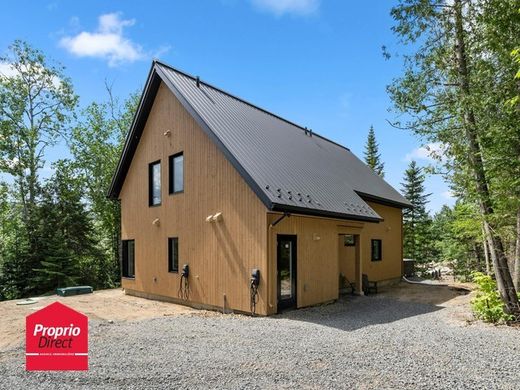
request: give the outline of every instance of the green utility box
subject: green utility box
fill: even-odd
[[[88,294],[93,292],[93,288],[90,286],[75,286],[73,287],[57,288],[56,290],[56,294],[62,296],[70,296],[84,294]]]

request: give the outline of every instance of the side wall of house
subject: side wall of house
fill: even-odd
[[[129,293],[138,292],[148,295],[177,298],[180,281],[180,274],[168,272],[168,237],[179,237],[179,269],[184,264],[190,264],[190,303],[221,307],[225,304],[227,309],[249,311],[249,281],[251,268],[259,268],[263,277],[266,266],[267,230],[265,214],[266,209],[242,178],[164,84],[160,87],[120,194],[122,213],[122,239],[135,239],[135,279],[123,278],[122,285]],[[184,193],[168,195],[169,156],[180,152],[184,153]],[[161,206],[149,207],[148,178],[149,162],[161,161]],[[266,314],[266,282],[261,282],[257,310],[259,314]],[[222,221],[206,223],[206,216],[222,212]],[[158,218],[159,225],[151,224]],[[169,129],[170,135],[163,135]]]
[[[367,202],[385,220],[379,223],[357,222],[306,216],[290,215],[270,229],[269,244],[270,259],[269,264],[270,274],[269,309],[270,313],[276,312],[277,290],[277,256],[276,247],[278,234],[297,235],[297,306],[302,307],[338,299],[339,273],[343,273],[352,283],[356,281],[355,272],[356,248],[344,246],[343,234],[355,234],[359,236],[360,253],[362,264],[362,273],[366,273],[371,281],[383,281],[401,278],[402,254],[401,209]],[[371,262],[371,239],[382,239],[382,261]],[[277,213],[268,213],[268,225],[281,216]]]

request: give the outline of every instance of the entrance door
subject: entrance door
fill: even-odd
[[[296,254],[297,241],[295,235],[277,235],[277,279],[278,311],[289,308],[296,307],[296,278],[297,252]]]

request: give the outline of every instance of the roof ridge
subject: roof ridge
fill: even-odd
[[[272,112],[265,109],[229,92],[209,83],[178,68],[172,66],[158,59],[154,59],[152,63],[157,64],[164,66],[193,80],[198,80],[202,84],[228,96],[252,107],[287,123],[305,132],[312,131],[312,135],[320,138],[327,142],[328,142],[344,149],[350,152],[351,150],[347,147],[336,142],[324,136],[298,124],[280,116]]]

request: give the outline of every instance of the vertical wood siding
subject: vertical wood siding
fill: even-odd
[[[401,209],[373,203],[368,203],[385,220],[379,223],[364,223],[305,216],[293,215],[284,219],[274,227],[270,229],[269,265],[270,275],[269,279],[270,287],[268,304],[270,313],[276,312],[276,269],[277,265],[276,250],[276,234],[292,234],[297,235],[297,307],[303,307],[337,299],[339,287],[339,272],[344,273],[351,282],[356,282],[355,267],[356,248],[343,246],[343,234],[358,234],[360,238],[360,246],[362,266],[362,273],[368,274],[369,280],[379,281],[399,278],[401,274],[402,253],[401,218]],[[381,239],[383,243],[383,257],[381,262],[371,262],[371,239]],[[280,217],[280,213],[268,213],[268,225]]]
[[[267,239],[266,208],[214,144],[206,135],[169,90],[162,84],[159,90],[120,194],[122,210],[122,239],[135,239],[135,280],[123,279],[122,284],[124,288],[166,297],[177,297],[180,280],[179,274],[168,272],[168,237],[179,237],[179,269],[186,263],[190,265],[190,301],[194,303],[222,307],[226,294],[226,308],[249,312],[249,278],[252,267],[261,269],[260,300],[256,310],[260,314],[266,314],[266,286],[265,279]],[[168,157],[179,152],[184,152],[184,193],[168,195]],[[148,163],[161,159],[161,175],[162,205],[154,207],[148,207]],[[206,216],[222,212],[222,221],[213,223],[206,222]],[[160,221],[158,226],[151,224],[157,217]],[[169,130],[170,136],[163,135]]]

